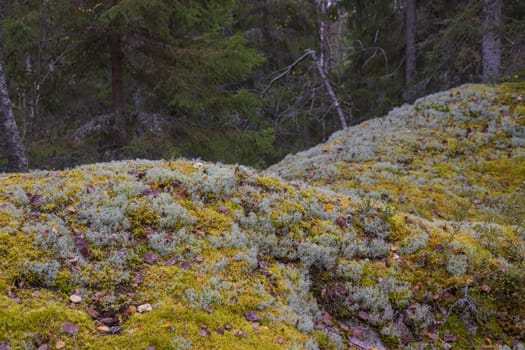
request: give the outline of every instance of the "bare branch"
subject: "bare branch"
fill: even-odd
[[[271,88],[277,81],[290,74],[293,69],[300,63],[310,55],[310,54],[307,49],[302,55],[291,64],[285,68],[283,72],[279,74],[271,80],[267,87],[265,88],[261,94],[261,97],[264,97]]]
[[[273,85],[279,80],[289,75],[295,67],[309,56],[311,57],[317,67],[318,73],[321,78],[328,93],[332,101],[332,104],[336,110],[342,129],[348,128],[347,127],[346,119],[342,110],[338,99],[325,73],[321,63],[317,57],[315,51],[310,49],[306,49],[302,55],[291,64],[286,67],[282,72],[272,79],[268,85],[261,94],[262,97],[264,97]]]

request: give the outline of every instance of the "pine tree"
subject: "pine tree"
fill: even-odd
[[[18,57],[12,62],[22,62],[27,53],[40,69],[38,75],[35,68],[29,75],[16,63],[9,66],[21,79],[17,79],[17,84],[26,86],[28,91],[46,75],[48,87],[40,86],[40,94],[49,93],[49,99],[40,99],[48,110],[55,96],[63,101],[81,101],[81,103],[67,103],[67,107],[82,108],[90,113],[102,113],[111,101],[114,118],[113,138],[117,147],[126,144],[126,110],[131,103],[130,95],[140,87],[142,95],[153,100],[156,106],[167,106],[174,113],[194,117],[224,121],[232,113],[251,113],[258,102],[254,95],[243,88],[243,81],[248,78],[253,69],[262,63],[263,58],[247,46],[246,40],[234,30],[233,13],[238,2],[232,0],[210,2],[205,0],[186,2],[166,0],[141,1],[137,0],[75,1],[58,0],[54,2],[11,3],[8,42],[12,54]],[[42,9],[46,14],[43,27],[38,19]],[[48,66],[54,66],[53,72],[48,72]],[[23,37],[25,45],[20,45],[20,37]],[[69,114],[76,112],[63,108]]]

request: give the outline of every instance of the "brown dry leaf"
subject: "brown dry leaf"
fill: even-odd
[[[341,227],[345,227],[347,223],[347,220],[346,219],[342,217],[338,217],[335,221],[337,225]]]
[[[199,335],[202,337],[207,337],[211,335],[211,333],[206,329],[202,329],[199,331]]]
[[[91,317],[95,319],[99,317],[99,313],[95,310],[91,308],[87,307],[86,310],[86,311]]]
[[[359,311],[358,315],[359,317],[360,318],[365,321],[368,320],[369,315],[368,314],[366,311]]]
[[[322,319],[323,323],[327,324],[328,325],[332,325],[332,319],[329,313],[325,312],[323,312],[322,315]]]
[[[443,340],[446,342],[456,342],[457,340],[457,339],[456,335],[455,335],[451,333],[448,333],[444,335]]]
[[[74,324],[69,322],[64,322],[61,327],[61,331],[66,334],[69,335],[77,335],[79,331],[78,327]]]
[[[157,263],[159,259],[159,258],[156,254],[150,253],[146,253],[144,256],[144,262],[150,265],[153,265]]]
[[[433,332],[429,332],[428,331],[427,336],[430,338],[434,340],[439,340],[439,335],[437,333]]]
[[[345,323],[341,321],[338,321],[338,324],[341,329],[345,332],[349,332],[350,329],[348,325]]]
[[[258,321],[260,319],[258,315],[255,311],[250,311],[246,313],[245,312],[245,316],[246,320],[253,322]]]
[[[76,213],[76,210],[74,206],[73,205],[70,205],[66,206],[64,210],[69,213]]]

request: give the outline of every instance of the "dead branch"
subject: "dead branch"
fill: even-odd
[[[333,105],[336,110],[342,129],[348,128],[347,127],[346,119],[342,110],[338,99],[329,81],[319,60],[316,55],[315,51],[310,49],[306,49],[303,54],[298,58],[291,64],[286,67],[282,72],[272,79],[268,85],[261,94],[262,97],[264,97],[275,83],[279,80],[285,77],[290,74],[295,67],[309,56],[311,57],[315,64],[317,68],[319,76],[320,76],[329,95]]]
[[[306,58],[311,54],[309,53],[307,49],[302,55],[291,64],[286,67],[283,71],[283,72],[279,74],[271,80],[267,87],[265,88],[261,94],[261,95],[264,99],[265,96],[271,88],[277,81],[290,74],[293,69]]]

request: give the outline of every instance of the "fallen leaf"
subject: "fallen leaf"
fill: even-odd
[[[117,334],[121,332],[123,328],[120,326],[113,326],[109,328],[109,333],[112,334]]]
[[[165,266],[170,266],[174,265],[179,262],[179,258],[175,257],[176,258],[171,258],[166,261]]]
[[[69,322],[64,322],[61,327],[61,331],[66,334],[71,335],[77,335],[79,331],[78,327],[74,324]]]
[[[74,206],[73,205],[69,205],[65,207],[65,211],[69,213],[76,213],[76,210]]]
[[[144,280],[143,274],[140,271],[135,273],[134,282],[137,285],[141,284]]]
[[[365,321],[368,320],[369,315],[368,314],[367,312],[363,311],[359,311],[358,315],[359,317],[360,318]]]
[[[75,247],[78,251],[84,258],[88,258],[90,254],[89,245],[86,239],[82,235],[78,235],[74,237],[75,245]]]
[[[210,332],[209,331],[205,329],[201,329],[199,332],[199,335],[202,337],[206,337],[210,336]]]
[[[338,217],[335,221],[337,225],[341,227],[345,227],[347,223],[347,220],[346,219],[342,217]]]
[[[439,335],[433,332],[429,332],[428,331],[427,336],[430,338],[434,340],[439,340]]]
[[[217,209],[218,212],[222,214],[227,215],[229,214],[229,212],[228,208],[222,206],[218,206]]]
[[[87,307],[86,310],[86,311],[91,317],[95,319],[99,317],[99,313],[95,310],[91,308]]]
[[[444,335],[443,340],[446,342],[456,342],[457,340],[457,339],[456,335],[449,333],[448,333]]]
[[[328,325],[332,325],[332,322],[330,314],[326,312],[323,312],[322,315],[322,319],[323,323],[327,324]]]
[[[109,327],[107,326],[100,326],[96,328],[97,332],[102,333],[108,333],[109,331]]]
[[[352,329],[352,335],[356,338],[360,340],[362,340],[364,335],[364,331],[361,328],[357,327]]]
[[[146,253],[144,256],[144,262],[150,265],[153,265],[157,263],[159,259],[157,255],[152,253]]]
[[[247,320],[252,322],[260,320],[259,319],[259,317],[255,311],[250,311],[246,313],[245,314],[246,321]]]
[[[238,330],[234,332],[234,335],[239,337],[243,336],[241,337],[247,338],[248,336],[249,335],[245,332],[241,330]]]
[[[82,301],[82,297],[80,295],[74,294],[69,297],[71,298],[69,298],[72,303],[77,304],[81,302]]]
[[[344,332],[348,332],[350,330],[349,326],[345,323],[341,321],[338,321],[339,328],[340,327]]]
[[[99,319],[99,323],[100,322],[105,325],[111,325],[118,324],[118,319],[110,317],[107,317]]]
[[[137,311],[140,313],[144,313],[152,311],[152,307],[151,304],[147,303],[138,306]]]
[[[488,285],[484,284],[479,288],[484,292],[489,293],[491,291],[491,287]]]

